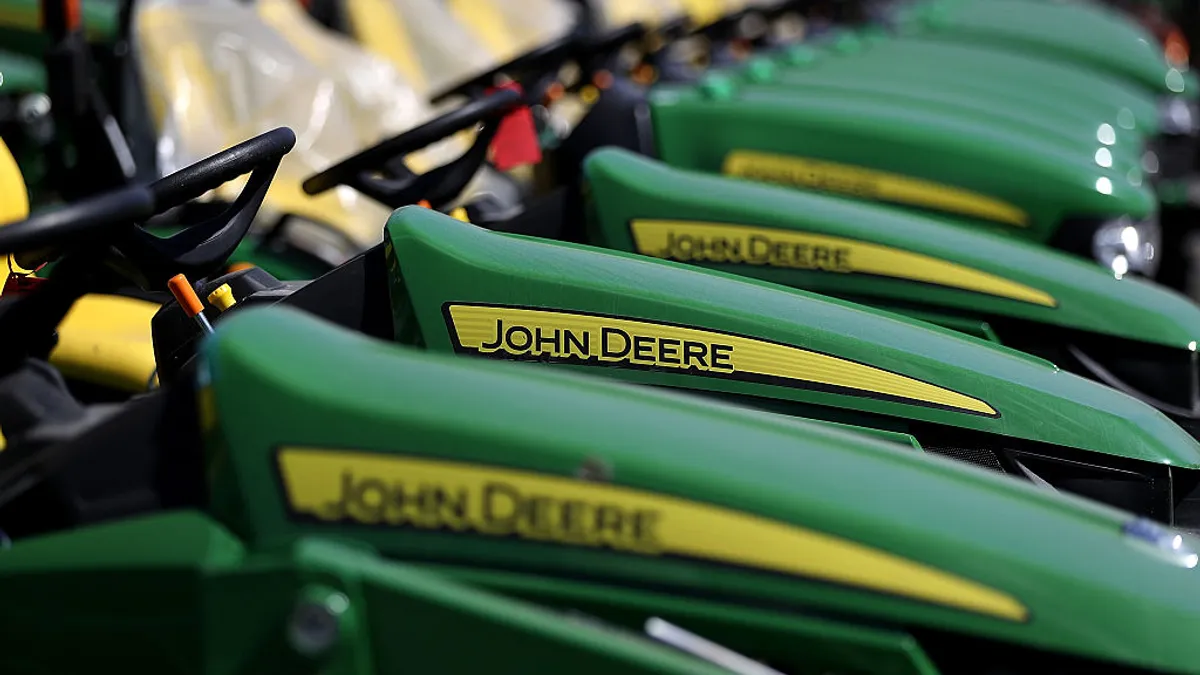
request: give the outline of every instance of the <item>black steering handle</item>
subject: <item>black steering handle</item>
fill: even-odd
[[[481,74],[469,78],[431,97],[431,102],[436,104],[456,95],[463,95],[474,98],[494,84],[498,76],[505,75],[518,82],[522,82],[530,75],[538,75],[560,67],[587,46],[586,35],[577,31],[572,31],[561,37],[517,56],[509,61]]]
[[[393,209],[426,200],[437,209],[456,198],[487,159],[488,147],[494,137],[503,116],[523,103],[523,96],[515,90],[502,89],[360,152],[306,179],[302,186],[306,194],[317,195],[340,185],[347,185]],[[404,157],[478,124],[484,125],[469,150],[455,160],[419,175],[415,174],[403,164]]]
[[[231,205],[219,214],[189,226],[170,237],[160,238],[139,227],[129,227],[112,244],[125,258],[124,270],[145,288],[161,288],[173,275],[181,273],[194,277],[207,277],[222,267],[248,232],[263,202],[283,158],[295,145],[296,136],[290,128],[280,127],[243,142],[160,179],[149,186],[156,198],[156,212],[161,213],[192,200],[242,175],[249,174],[246,184]]]
[[[160,212],[192,200],[241,176],[259,169],[276,166],[295,145],[296,137],[290,128],[282,127],[264,133],[195,163],[157,180],[149,186],[154,193]]]
[[[66,241],[73,246],[85,245],[120,227],[147,219],[156,213],[154,192],[146,186],[136,185],[97,195],[66,206],[32,216],[24,220],[0,228],[0,254],[22,253],[62,247]]]
[[[289,128],[278,128],[246,141],[167,176],[147,186],[133,186],[113,191],[0,228],[0,252],[26,252],[50,248],[61,255],[93,248],[106,252],[114,248],[118,256],[106,256],[144,288],[161,290],[171,276],[180,273],[201,277],[219,270],[249,230],[284,155],[295,145],[295,135]],[[181,205],[248,172],[251,177],[233,204],[215,217],[191,225],[170,237],[160,238],[142,229],[136,224]]]

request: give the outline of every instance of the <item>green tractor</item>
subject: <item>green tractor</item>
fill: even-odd
[[[858,202],[682,172],[611,148],[588,157],[583,177],[531,203],[518,218],[496,218],[495,204],[479,201],[466,204],[472,221],[490,228],[595,244],[710,266],[880,306],[1049,358],[1062,368],[1102,382],[1147,402],[1195,434],[1197,430],[1195,342],[1200,331],[1197,308],[1174,294],[1131,279],[1116,280],[1099,269],[1037,247]],[[346,183],[394,208],[428,198],[440,209],[456,200],[464,178],[476,174],[502,115],[516,103],[511,95],[489,97],[340,164],[309,182],[313,193]],[[141,358],[123,358],[134,346],[121,343],[106,362],[93,355],[107,352],[89,346],[106,325],[98,318],[99,330],[63,332],[56,363],[84,381],[112,381],[112,370],[124,373],[118,381],[143,389],[155,363],[146,344],[135,345]],[[395,160],[480,121],[485,125],[474,149],[460,160],[426,175],[390,175]],[[700,230],[715,253],[709,257],[694,246],[683,257],[653,243],[694,238]],[[169,377],[175,365],[172,343],[155,340],[159,376]],[[756,254],[738,260],[735,248],[758,249],[764,237],[775,252],[756,264]],[[561,169],[573,161],[569,138],[548,163]],[[987,467],[1024,476],[1015,465],[978,455]],[[929,446],[952,453],[972,446],[955,437],[954,442],[932,442]],[[1091,448],[1092,442],[1072,439],[1069,431],[1053,443]],[[1191,466],[1190,450],[1172,454],[1173,467]],[[1165,513],[1172,512],[1190,488],[1178,487]],[[885,429],[904,428],[905,423],[877,420],[873,425]],[[585,136],[597,118],[593,117],[575,130]],[[986,438],[973,441],[990,449],[998,443]],[[892,350],[901,364],[908,346]],[[1039,436],[1032,426],[1021,433],[1036,440]],[[842,414],[814,415],[844,422]],[[714,235],[713,227],[733,226]],[[238,294],[256,289],[236,287]]]
[[[157,390],[118,405],[81,405],[40,357],[71,302],[112,274],[152,287],[181,273],[199,277],[223,264],[294,135],[276,131],[151,185],[112,192],[0,229],[0,252],[15,253],[55,245],[64,255],[43,284],[0,302],[0,424],[13,433],[0,459],[0,589],[12,611],[0,616],[5,642],[0,668],[20,675],[78,669],[99,659],[120,661],[130,673],[387,672],[415,668],[519,672],[556,666],[586,673],[920,673],[1194,672],[1200,609],[1192,592],[1198,559],[1192,539],[1132,515],[925,454],[913,437],[819,423],[575,373],[444,355],[453,339],[469,351],[490,328],[474,314],[499,274],[531,304],[551,296],[629,314],[686,285],[694,298],[663,318],[693,322],[687,329],[656,322],[654,358],[673,345],[694,362],[704,331],[744,321],[784,296],[815,325],[860,321],[859,345],[877,328],[924,341],[946,363],[970,352],[994,360],[974,375],[975,393],[986,392],[1001,422],[1054,399],[1019,383],[1046,368],[1022,356],[898,320],[762,285],[664,263],[486,232],[426,209],[407,207],[392,217],[387,245],[314,282],[234,294],[234,303],[206,308],[215,332],[168,306],[154,322],[164,344],[184,333],[166,328],[178,317],[194,328],[189,359]],[[755,381],[752,345],[730,334],[705,347],[709,374],[630,369],[596,342],[596,364],[625,379],[689,388],[684,377],[764,392],[793,385]],[[1092,407],[1070,410],[1061,421],[1134,448],[1124,429],[1153,429],[1160,416],[1115,393],[1059,372],[1038,384],[1073,387]],[[222,220],[162,241],[130,226],[242,172],[251,170],[246,201]],[[358,293],[329,294],[334,277],[373,294],[397,329],[430,326],[419,346],[397,346],[350,329],[348,306],[373,302]],[[592,293],[563,273],[568,268],[639,286],[637,293]],[[445,308],[423,302],[434,276],[458,277]],[[629,332],[633,359],[646,359],[642,329],[609,317],[607,328]],[[579,317],[557,337],[570,348],[592,328]],[[884,386],[888,377],[863,361],[856,386]],[[1014,379],[1013,399],[987,380],[994,365]],[[239,289],[264,275],[251,269],[220,280]],[[719,374],[726,360],[749,369],[740,380]],[[547,267],[542,249],[564,249],[569,257]],[[742,299],[741,318],[722,305],[724,295]],[[507,269],[525,255],[524,283]],[[814,386],[811,394],[835,402],[833,389]],[[913,381],[906,397],[935,392]],[[80,649],[54,649],[69,636]],[[816,341],[801,350],[818,359]]]
[[[1079,60],[1038,58],[907,31],[895,38],[875,31],[860,39],[850,35],[787,49],[780,57],[755,59],[732,81],[716,72],[698,86],[659,84],[646,101],[609,94],[605,108],[608,127],[590,138],[596,146],[613,144],[654,154],[673,165],[839,193],[914,208],[960,223],[1027,238],[1097,260],[1116,274],[1139,273],[1152,277],[1165,259],[1167,284],[1183,289],[1180,227],[1170,226],[1166,245],[1160,244],[1159,202],[1149,183],[1173,182],[1191,163],[1192,150],[1185,148],[1183,163],[1174,158],[1179,143],[1157,139],[1173,115],[1159,112],[1158,93]],[[154,136],[139,109],[136,58],[130,43],[132,4],[102,4],[95,10],[96,34],[104,36],[125,62],[103,72],[110,101],[121,101],[119,119],[132,137],[128,157],[154,151]],[[1092,16],[1089,10],[1023,0],[1025,16],[1070,12]],[[435,96],[439,101],[455,93],[477,93],[495,71]],[[1110,25],[1110,39],[1126,44],[1136,32],[1122,34]],[[26,59],[34,39],[13,40]],[[536,50],[541,57],[562,52],[554,43]],[[524,66],[549,63],[527,55],[517,60]],[[935,67],[939,76],[931,82],[921,76]],[[1192,133],[1191,122],[1178,129],[1182,138]],[[1101,33],[1107,17],[1092,22]],[[154,167],[153,156],[135,166]],[[104,139],[100,130],[80,136]],[[56,81],[70,76],[64,65]],[[516,74],[511,64],[496,70]],[[111,169],[96,174],[122,175]]]
[[[1042,0],[940,0],[909,2],[868,2],[868,15],[880,24],[903,33],[940,41],[966,43],[1028,53],[1046,59],[1074,63],[1122,79],[1162,98],[1178,96],[1194,101],[1200,93],[1195,75],[1186,71],[1186,64],[1174,63],[1165,55],[1161,42],[1129,17],[1098,2],[1058,2]]]
[[[886,309],[1045,358],[1063,369],[1110,385],[1157,407],[1194,434],[1200,432],[1196,348],[1200,314],[1195,304],[1174,292],[1134,278],[1117,279],[1099,267],[1042,246],[856,200],[681,170],[621,148],[591,150],[587,135],[606,124],[603,99],[573,133],[585,136],[581,144],[570,137],[546,158],[544,165],[572,178],[527,200],[513,216],[511,206],[485,197],[464,203],[471,222],[493,230],[588,244],[709,268]],[[432,207],[443,210],[460,198],[456,187],[483,162],[483,147],[522,100],[513,91],[482,98],[439,119],[344,160],[306,181],[304,188],[316,194],[339,185],[354,187],[394,210],[430,198]],[[476,149],[452,163],[421,175],[387,173],[396,160],[444,137],[483,124]]]
[[[1051,246],[1096,261],[1118,276],[1133,273],[1154,277],[1177,289],[1187,289],[1188,263],[1184,251],[1194,216],[1187,202],[1187,181],[1195,166],[1197,121],[1195,84],[1143,41],[1137,28],[1098,9],[1021,0],[1019,18],[992,41],[971,39],[969,31],[925,31],[912,22],[893,32],[876,25],[859,31],[835,30],[793,45],[773,46],[743,65],[717,63],[694,84],[686,71],[654,61],[662,78],[645,94],[613,74],[631,71],[622,50],[612,49],[612,58],[596,57],[578,80],[597,99],[590,75],[602,73],[605,123],[591,123],[591,146],[616,145],[655,156],[672,165],[881,202]],[[478,95],[501,73],[518,78],[552,62],[560,47],[552,42],[501,67],[435,94],[434,101]],[[1094,28],[1096,48],[1083,43],[1063,53],[1025,48],[1022,40],[1037,44],[1046,34],[1024,35],[1031,26],[1071,23]],[[386,53],[377,32],[356,31],[354,22],[335,18],[326,22],[357,37],[367,47]],[[429,61],[440,61],[451,45],[428,45]],[[1156,72],[1155,87],[1128,74]],[[357,0],[345,0],[343,13],[350,13]]]
[[[588,157],[585,180],[573,182],[532,204],[516,219],[499,219],[487,202],[468,203],[471,220],[491,228],[590,243],[710,266],[881,306],[1042,356],[1068,370],[1115,387],[1163,411],[1194,434],[1200,416],[1195,387],[1197,369],[1194,345],[1200,326],[1196,308],[1170,293],[1127,279],[1121,281],[1038,248],[855,202],[689,174],[609,149]],[[461,184],[446,178],[476,173],[498,116],[513,106],[501,97],[479,103],[340,164],[311,181],[315,193],[345,182],[395,208],[430,198],[439,209],[456,200]],[[386,177],[388,164],[454,132],[489,119],[491,130],[465,159],[424,177]],[[575,131],[583,141],[572,138],[560,145],[551,164],[564,175],[572,161],[584,164],[572,149],[585,148],[608,98]],[[83,356],[72,363],[74,374],[109,379],[108,364],[87,359],[98,350],[77,348],[69,352]],[[114,367],[152,363],[148,353],[139,360],[114,359]],[[144,383],[152,373],[146,370],[120,381]],[[77,332],[67,344],[89,345]],[[579,228],[590,217],[595,223],[589,230]],[[687,250],[668,244],[687,240]],[[766,244],[769,253],[754,252]]]
[[[219,274],[229,254],[236,249],[294,136],[285,129],[271,132],[153,184],[157,208],[164,211],[198,195],[193,184],[217,185],[249,171],[243,194],[225,214],[165,239],[128,227],[98,241],[114,241],[124,263],[96,254],[94,264],[114,263],[124,273],[99,272],[95,282],[59,262],[42,286],[61,294],[59,303],[39,303],[36,294],[16,295],[9,311],[29,327],[7,351],[46,355],[56,346],[46,339],[80,293],[104,293],[133,279],[145,291],[162,291],[177,271],[195,280],[195,292],[210,302],[173,300],[160,307],[151,323],[158,380],[166,386],[186,375],[208,326],[255,305],[286,304],[379,339],[470,357],[546,363],[652,386],[682,389],[782,414],[911,435],[925,451],[959,458],[1054,489],[1082,494],[1167,523],[1196,528],[1194,492],[1200,484],[1200,443],[1162,413],[1131,396],[1061,370],[1046,361],[920,321],[755,280],[640,256],[527,236],[493,232],[419,206],[399,208],[386,226],[384,243],[311,282],[280,282],[259,267]],[[21,251],[41,250],[84,228],[73,223],[107,222],[93,199],[0,229],[0,244]],[[31,401],[11,404],[32,416],[50,409],[31,389]],[[511,91],[490,102],[512,102]]]

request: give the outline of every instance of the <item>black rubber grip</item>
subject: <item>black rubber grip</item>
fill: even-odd
[[[149,218],[156,212],[157,207],[153,193],[145,186],[131,186],[96,196],[47,212],[35,215],[23,221],[0,227],[0,254],[26,252],[60,245],[65,241],[92,239],[114,228],[131,225]]]
[[[404,156],[422,149],[454,134],[513,109],[521,103],[522,95],[515,90],[503,89],[482,98],[474,100],[444,115],[364,150],[308,178],[303,182],[302,187],[306,194],[317,195],[344,183],[358,172],[377,168],[391,159]]]
[[[243,142],[173,173],[150,184],[159,212],[164,211],[197,198],[209,191],[260,167],[278,163],[296,144],[296,135],[290,128],[280,127]]]

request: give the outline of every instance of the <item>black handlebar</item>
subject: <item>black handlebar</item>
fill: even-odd
[[[132,186],[89,198],[68,206],[32,216],[23,221],[0,228],[0,254],[20,253],[62,246],[64,241],[70,241],[74,245],[82,245],[95,240],[109,230],[147,219],[156,212],[154,193],[145,186]]]
[[[29,294],[0,305],[0,374],[10,373],[28,356],[45,359],[54,345],[56,328],[78,297],[91,290],[106,266],[115,268],[147,290],[163,290],[169,278],[179,273],[205,277],[220,269],[246,233],[284,155],[295,145],[295,135],[290,129],[282,128],[265,133],[146,186],[123,188],[0,229],[0,252],[48,249],[64,254],[46,281]],[[135,224],[183,203],[246,173],[252,174],[236,200],[224,213],[189,227],[171,237],[160,240]],[[95,251],[95,256],[79,255]]]
[[[624,45],[644,37],[649,33],[646,27],[638,22],[604,32],[587,32],[576,30],[544,45],[540,46],[490,70],[451,87],[433,96],[430,100],[435,104],[456,95],[475,97],[494,83],[499,76],[504,75],[530,89],[527,82],[531,79],[543,79],[552,78],[555,71],[568,62],[577,61],[586,68],[594,60],[602,60],[612,55]],[[540,98],[540,92],[530,91],[531,102]]]
[[[244,237],[260,207],[282,159],[294,146],[297,137],[289,128],[278,128],[246,141],[167,176],[147,186],[134,186],[113,191],[0,228],[0,253],[23,252],[50,248],[62,254],[109,244],[122,255],[115,261],[144,288],[161,290],[171,276],[179,273],[204,277],[220,269]],[[160,238],[138,227],[138,223],[183,204],[247,172],[251,175],[235,202],[221,214],[190,226],[168,238]]]
[[[146,288],[161,288],[173,275],[181,273],[194,277],[208,276],[222,267],[248,232],[264,200],[282,159],[295,146],[296,136],[290,128],[282,127],[267,132],[184,168],[151,184],[150,188],[156,198],[156,212],[160,213],[181,205],[244,174],[250,174],[245,186],[231,205],[220,214],[194,224],[168,238],[160,238],[138,227],[130,227],[112,245],[128,259],[126,272]]]
[[[356,154],[306,179],[302,187],[306,194],[316,195],[340,185],[347,185],[391,208],[396,208],[426,200],[436,208],[440,208],[457,197],[486,160],[488,147],[497,132],[500,120],[504,114],[521,105],[523,98],[519,91],[504,89],[473,101],[453,111]],[[415,174],[404,165],[403,158],[436,142],[480,123],[484,125],[469,150],[455,160],[419,175]]]
[[[552,80],[561,66],[571,61],[578,61],[585,70],[596,65],[594,60],[606,58],[624,45],[647,34],[642,24],[632,24],[597,36],[575,31],[436,95],[431,99],[436,102],[457,94],[466,94],[474,98],[462,107],[356,154],[306,179],[302,187],[308,195],[317,195],[344,184],[393,209],[426,200],[435,208],[441,208],[456,198],[487,159],[488,145],[494,137],[501,117],[522,103],[541,101],[541,85]],[[403,157],[479,123],[485,124],[471,148],[456,160],[416,176],[403,163]],[[512,90],[502,90],[482,96],[501,74],[508,76],[525,90],[524,96]],[[541,80],[538,85],[529,87],[529,79]]]
[[[502,115],[521,103],[541,102],[541,87],[555,79],[560,68],[570,62],[578,63],[586,77],[581,79],[580,85],[593,73],[608,68],[608,63],[624,45],[648,37],[649,31],[641,23],[633,23],[604,33],[576,30],[433,96],[432,101],[436,103],[456,95],[466,95],[474,100],[452,112],[362,151],[306,179],[302,185],[306,194],[317,195],[344,184],[393,209],[426,200],[435,208],[441,208],[457,197],[487,158],[487,147],[496,133],[496,123]],[[486,123],[471,149],[459,159],[417,176],[403,164],[403,157],[478,123]],[[486,96],[482,95],[503,74],[520,85],[525,92],[523,96],[511,90],[503,90]],[[708,28],[721,32],[755,10],[747,9],[723,18]],[[665,35],[686,32],[686,18],[661,27],[659,32]]]
[[[153,192],[160,212],[192,200],[238,177],[260,168],[275,165],[295,146],[296,136],[290,128],[282,127],[264,133],[179,170],[154,182],[150,187]]]
[[[557,39],[518,56],[509,61],[481,74],[470,78],[431,97],[431,102],[436,104],[456,95],[477,96],[493,84],[498,76],[505,75],[520,83],[530,75],[537,75],[558,67],[572,58],[585,44],[585,36],[577,32],[572,32]]]

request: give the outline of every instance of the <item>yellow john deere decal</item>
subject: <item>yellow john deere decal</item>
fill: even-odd
[[[848,165],[783,155],[738,150],[729,153],[724,160],[723,173],[761,181],[810,188],[851,195],[865,199],[903,204],[964,215],[1021,227],[1029,225],[1029,217],[1024,211],[1006,202],[977,193],[925,180]]]
[[[995,417],[999,415],[987,402],[900,374],[834,356],[774,342],[710,330],[625,318],[506,306],[448,303],[443,310],[457,350],[498,358],[527,359],[598,364],[637,369],[672,370],[690,374],[871,397]]]
[[[929,256],[871,243],[824,235],[779,229],[728,224],[664,220],[633,220],[630,225],[636,251],[645,255],[684,262],[740,264],[885,276],[975,292],[1050,307],[1056,307],[1055,299],[1043,291],[985,272]]]
[[[856,542],[734,510],[646,491],[491,466],[390,455],[289,448],[278,451],[278,466],[290,511],[296,516],[324,521],[349,521],[370,525],[440,530],[583,547],[603,548],[648,556],[671,556],[714,562],[844,585],[1013,621],[1026,621],[1029,611],[1012,596],[970,580]]]

